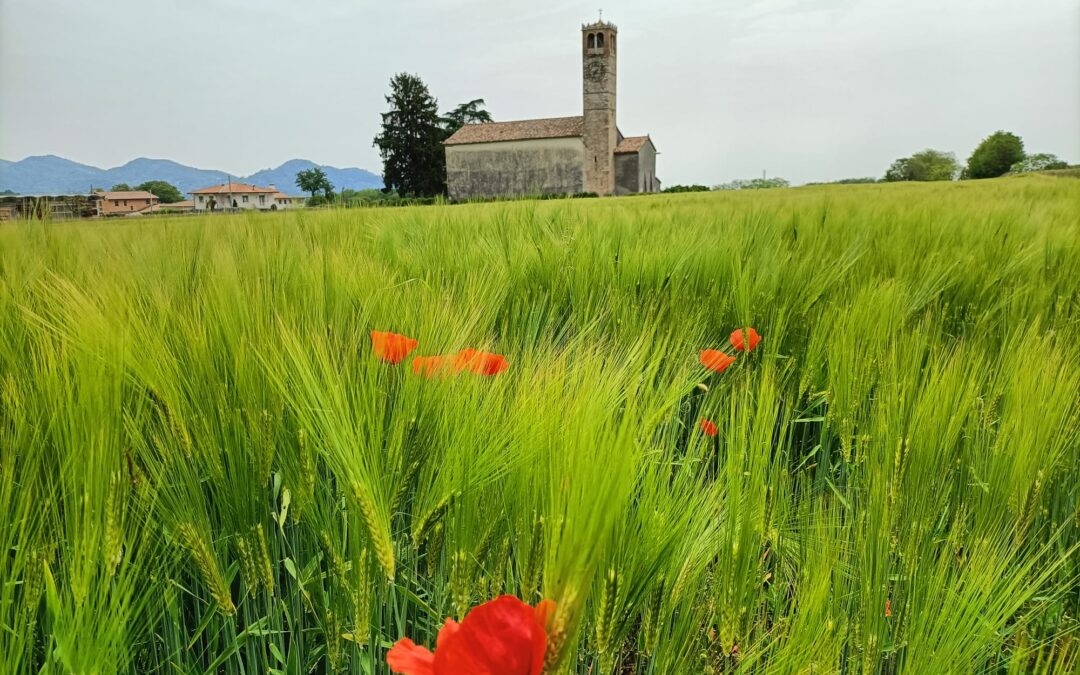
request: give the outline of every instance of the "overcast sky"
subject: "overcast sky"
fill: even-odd
[[[1080,162],[1080,0],[651,0],[523,2],[516,0],[154,0],[0,0],[0,157],[12,160],[51,153],[107,169],[143,155],[243,175],[299,157],[326,164],[382,170],[373,144],[390,76],[402,70],[422,76],[443,109],[482,96],[496,120],[575,115],[581,112],[580,24],[596,19],[598,7],[619,27],[618,122],[625,135],[650,134],[659,150],[658,175],[667,185],[692,182],[710,184],[767,173],[800,182],[882,174],[892,160],[928,147],[955,152],[963,161],[981,138],[1000,128],[1022,135],[1029,152],[1052,152],[1071,162]]]

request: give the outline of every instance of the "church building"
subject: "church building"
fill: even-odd
[[[462,200],[475,197],[592,192],[602,195],[618,195],[661,190],[655,168],[657,151],[649,136],[623,136],[616,124],[616,81],[617,27],[610,23],[599,21],[582,27],[583,114],[579,116],[465,125],[445,141],[448,192],[451,199]]]

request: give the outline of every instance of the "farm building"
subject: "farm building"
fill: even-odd
[[[134,215],[153,212],[160,199],[148,191],[103,191],[99,190],[94,193],[99,196],[99,209],[98,214],[103,216]]]
[[[194,211],[205,211],[239,209],[254,210],[272,210],[293,209],[302,207],[305,201],[303,197],[287,195],[278,191],[274,185],[263,187],[242,183],[230,182],[227,183],[191,191]]]
[[[649,136],[625,137],[616,125],[616,25],[599,21],[582,27],[583,114],[579,116],[465,125],[445,141],[448,191],[452,199],[532,194],[566,194],[592,192],[602,195],[660,191],[660,182],[656,177],[656,148]]]
[[[101,216],[102,200],[102,193],[93,193],[88,194],[66,195],[0,195],[0,222],[22,218],[41,219],[66,219]]]

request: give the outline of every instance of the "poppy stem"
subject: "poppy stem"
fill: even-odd
[[[711,437],[712,445],[712,451],[710,459],[709,457],[710,469],[708,472],[708,478],[711,480],[715,480],[719,478],[720,462],[720,450],[719,435]]]

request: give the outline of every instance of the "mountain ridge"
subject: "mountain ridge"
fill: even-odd
[[[277,167],[262,169],[248,176],[235,176],[223,171],[188,166],[173,160],[137,157],[120,166],[104,169],[50,154],[30,156],[18,161],[0,159],[0,192],[11,191],[20,194],[81,194],[89,192],[91,188],[109,189],[113,184],[126,183],[133,186],[149,180],[164,180],[174,185],[186,194],[193,190],[230,181],[252,183],[262,186],[273,185],[286,194],[297,195],[303,194],[295,184],[295,175],[299,171],[317,166],[323,169],[336,190],[379,188],[384,187],[381,176],[363,169],[352,167],[341,168],[297,158],[287,160]]]

